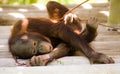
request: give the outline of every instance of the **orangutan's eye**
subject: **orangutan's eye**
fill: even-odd
[[[34,47],[37,46],[37,41],[33,41],[33,45]]]
[[[36,50],[34,49],[32,49],[32,54],[36,54]]]

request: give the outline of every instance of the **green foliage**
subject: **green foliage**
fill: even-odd
[[[45,4],[49,1],[51,0],[0,0],[0,4],[6,4],[13,5],[17,5],[30,4],[37,3],[41,4]],[[63,4],[78,4],[86,0],[53,0]],[[88,3],[98,2],[99,0],[97,0],[89,0]],[[101,0],[100,1],[104,1],[103,2],[107,0]]]
[[[54,0],[63,4],[79,4],[84,1],[86,0]],[[94,0],[90,0],[87,2],[91,2],[89,3],[96,1]]]
[[[39,1],[37,0],[0,0],[0,4],[4,4],[15,5],[28,4],[37,3]]]
[[[111,2],[110,7],[110,14],[108,19],[108,23],[113,26],[120,26],[120,14],[119,16],[120,12],[120,0],[110,0],[110,4]]]
[[[82,2],[86,0],[53,0],[63,4],[80,4]],[[45,4],[49,1],[51,0],[38,0],[38,3],[43,4]],[[91,3],[97,1],[95,0],[90,0],[87,2]]]

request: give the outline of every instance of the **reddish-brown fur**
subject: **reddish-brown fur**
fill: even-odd
[[[50,18],[56,19],[55,18],[57,17],[57,21],[59,22],[55,23],[50,20],[51,19],[43,18],[27,18],[28,24],[23,24],[22,26],[22,23],[25,23],[19,20],[14,26],[12,32],[9,42],[12,40],[14,40],[15,37],[17,37],[17,35],[22,35],[22,33],[31,33],[31,35],[35,33],[41,34],[49,38],[50,40],[55,39],[55,41],[56,41],[60,40],[59,41],[57,45],[53,50],[53,51],[47,54],[40,55],[32,57],[29,63],[31,65],[46,65],[46,64],[54,59],[64,56],[69,54],[69,51],[73,50],[71,48],[71,47],[79,50],[83,52],[93,63],[96,62],[108,63],[112,63],[115,62],[111,59],[113,58],[108,57],[105,55],[101,53],[96,52],[89,46],[89,42],[90,42],[95,38],[96,28],[94,28],[88,25],[86,30],[82,33],[79,35],[73,31],[75,30],[73,28],[72,30],[69,26],[69,24],[66,25],[63,20],[59,21],[58,20],[59,19],[64,15],[64,14],[63,14],[59,16],[60,13],[57,13],[57,16],[54,16],[54,12],[50,13],[51,11],[52,10],[48,10],[48,12],[50,16]],[[64,7],[63,5],[61,10],[60,8],[57,8],[60,7],[59,3],[52,1],[50,1],[47,5],[48,9],[53,7],[50,6],[48,6],[56,3],[58,6],[59,7],[56,7],[58,11],[58,12],[62,12],[63,9],[63,13],[65,13],[67,11],[66,7],[64,12]],[[23,25],[27,25],[27,28],[24,29]],[[78,25],[80,25],[80,22],[77,22]],[[9,43],[9,46],[11,46],[11,43]],[[89,40],[89,37],[93,37],[91,38]],[[78,29],[78,31],[82,31],[80,30]],[[92,32],[93,34],[93,35],[91,34]],[[55,9],[54,7],[53,10]],[[53,17],[51,17],[52,15]],[[76,21],[75,19],[74,21]],[[74,23],[73,24],[74,26]]]

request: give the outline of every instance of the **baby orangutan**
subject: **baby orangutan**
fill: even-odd
[[[81,20],[74,14],[69,14],[65,15],[64,19],[61,19],[64,15],[69,9],[62,5],[58,3],[53,1],[49,1],[47,4],[47,8],[50,19],[44,18],[28,18],[20,20],[17,21],[16,24],[14,24],[11,35],[9,39],[9,45],[10,51],[14,57],[20,58],[23,59],[30,59],[28,63],[29,65],[33,66],[37,66],[46,65],[53,60],[67,55],[71,55],[70,51],[74,52],[78,50],[83,52],[88,58],[91,62],[92,63],[106,63],[106,64],[110,63],[114,63],[113,59],[109,57],[104,54],[96,52],[89,46],[89,44],[92,40],[93,41],[97,34],[96,29],[97,31],[97,22],[96,18],[93,17],[89,18],[84,27],[81,24]],[[54,22],[55,21],[57,22]]]

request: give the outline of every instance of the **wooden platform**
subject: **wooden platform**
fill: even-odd
[[[84,56],[67,56],[56,60],[48,64],[48,66],[30,67],[17,66],[14,61],[11,55],[8,50],[8,46],[7,42],[9,37],[10,31],[10,27],[12,26],[0,26],[0,74],[6,74],[10,73],[14,74],[18,73],[23,74],[23,73],[28,74],[36,73],[37,74],[42,72],[44,74],[61,74],[65,73],[66,74],[74,74],[72,73],[79,74],[96,74],[96,73],[101,74],[119,74],[120,72],[120,32],[111,32],[106,30],[108,29],[100,26],[99,25],[98,31],[99,33],[96,39],[91,44],[92,47],[95,48],[96,51],[104,53],[111,57],[115,60],[115,64],[90,64],[88,59]],[[25,61],[21,60],[19,61],[23,62]]]
[[[101,52],[111,57],[115,60],[115,64],[90,64],[89,60],[84,56],[68,56],[55,60],[47,65],[47,66],[28,67],[21,66],[17,66],[14,61],[8,49],[8,39],[10,34],[10,30],[11,26],[0,26],[0,74],[41,74],[39,73],[46,74],[120,74],[120,32],[113,32],[107,31],[107,28],[100,26],[99,25],[98,31],[99,33],[95,40],[95,41],[92,42],[91,45],[97,52]],[[4,10],[2,11],[0,11],[1,12],[0,17],[0,25],[10,25],[16,21],[16,19],[20,19],[16,17],[15,17],[9,13],[18,13],[22,14],[26,17],[33,17],[42,16],[47,17],[46,10],[41,10],[36,7],[36,6],[30,5],[26,6],[2,6],[0,7]],[[93,4],[93,9],[84,9],[81,7],[75,10],[75,13],[79,15],[80,17],[85,18],[86,18],[90,16],[95,16],[100,18],[100,21],[105,22],[106,22],[107,18],[107,16],[99,12],[102,11],[108,11],[108,5],[110,4],[106,3],[108,4]],[[25,9],[29,10],[27,12],[19,11],[19,9]],[[19,59],[20,62],[24,62],[24,60],[21,60]],[[69,8],[73,7],[74,6],[69,6]],[[81,12],[78,12],[79,11]]]
[[[0,25],[11,25],[17,20],[20,18],[29,17],[40,17],[38,16],[43,17],[48,17],[47,10],[46,12],[46,7],[42,5],[36,4],[38,5],[24,5],[16,6],[4,5],[0,5]],[[108,10],[109,6],[109,3],[103,3],[99,4],[101,3],[97,4],[98,3],[94,4],[90,4],[88,5],[92,7],[88,9],[81,6],[74,10],[73,13],[77,14],[77,17],[78,15],[81,19],[85,19],[91,16],[93,16],[100,17],[98,18],[100,22],[105,22],[107,21],[107,17],[106,13],[108,13],[109,9]],[[75,5],[73,4],[71,5],[66,5],[69,9],[73,8]]]

